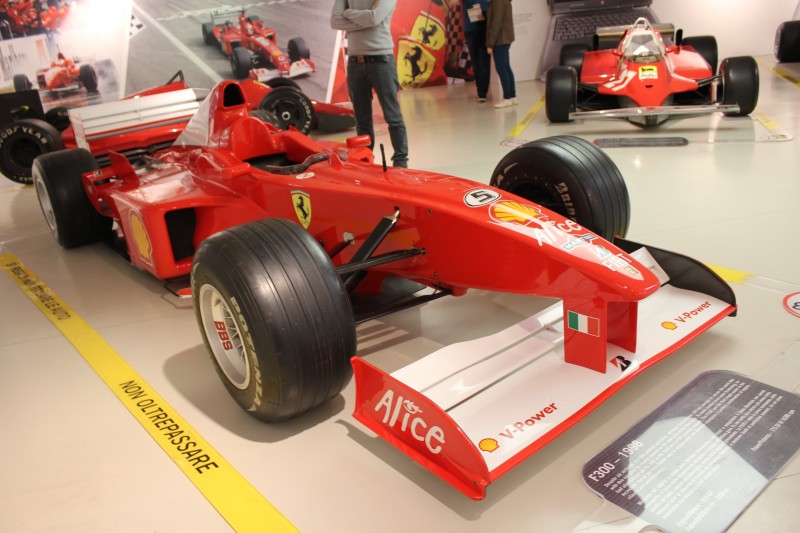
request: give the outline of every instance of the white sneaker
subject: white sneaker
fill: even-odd
[[[513,99],[504,99],[500,101],[495,104],[494,105],[495,108],[503,108],[512,106],[517,104],[517,99],[515,98],[511,98]]]
[[[483,103],[487,101],[487,98],[483,97],[478,97],[477,101],[480,103]]]

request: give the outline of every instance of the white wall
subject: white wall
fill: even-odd
[[[781,22],[800,17],[800,2],[796,0],[653,0],[652,8],[661,21],[671,23],[684,30],[684,36],[713,35],[717,40],[720,59],[740,55],[773,55],[775,31]],[[516,40],[511,49],[512,66],[518,81],[535,79],[549,19],[547,0],[513,0]]]

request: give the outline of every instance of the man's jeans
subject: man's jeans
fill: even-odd
[[[393,54],[377,56],[352,56],[348,57],[347,76],[349,95],[354,109],[357,135],[369,134],[372,141],[370,147],[374,146],[375,138],[372,111],[372,91],[375,90],[387,124],[394,153],[392,159],[394,166],[406,167],[408,158],[408,143],[406,129],[397,96],[400,87]]]

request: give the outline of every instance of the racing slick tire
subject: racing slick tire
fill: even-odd
[[[315,239],[298,224],[282,219],[264,219],[231,228],[213,235],[200,244],[193,260],[191,281],[196,319],[216,370],[228,391],[242,408],[253,416],[267,422],[277,422],[289,419],[323,404],[338,395],[353,375],[349,359],[356,351],[355,323],[347,291],[327,254]]]
[[[303,92],[287,86],[273,88],[262,100],[258,109],[263,109],[274,114],[278,120],[278,127],[285,130],[292,126],[304,134],[308,134],[312,130],[314,123],[314,109],[311,101]]]
[[[84,149],[68,149],[42,155],[33,162],[33,182],[41,209],[53,237],[64,248],[73,248],[107,239],[111,234],[113,219],[102,215],[95,209],[85,191],[81,175],[99,169],[98,164],[90,152]]]
[[[5,176],[13,181],[23,184],[32,184],[32,179],[31,169],[37,156],[64,148],[63,140],[58,130],[46,121],[39,119],[26,118],[8,123],[0,129],[0,172]]]
[[[217,44],[217,40],[213,32],[214,26],[213,22],[207,22],[203,23],[201,29],[203,41],[205,45],[210,46]]]
[[[721,62],[719,70],[722,77],[722,103],[726,105],[738,104],[740,109],[739,113],[724,113],[728,116],[741,117],[749,115],[754,109],[757,103],[759,90],[759,75],[757,63],[752,56],[739,56],[725,59]]]
[[[310,51],[302,37],[296,37],[289,40],[287,44],[289,60],[293,63],[301,59],[310,59]]]
[[[59,132],[61,132],[71,125],[69,114],[69,109],[65,107],[60,106],[58,107],[52,108],[45,113],[45,121],[54,127]]]
[[[297,82],[290,78],[277,76],[267,80],[264,84],[271,88],[282,87],[291,87],[297,90],[302,90]]]
[[[590,47],[584,44],[569,44],[563,46],[560,52],[560,57],[559,64],[563,66],[572,67],[576,72],[576,76],[578,80],[580,79],[582,66],[586,52],[590,51]]]
[[[98,84],[97,74],[93,66],[88,64],[86,65],[81,65],[79,71],[79,80],[86,90],[91,93],[97,92]]]
[[[586,140],[572,136],[555,136],[532,141],[509,152],[496,166],[489,184],[522,197],[572,220],[609,241],[617,236],[624,237],[628,229],[630,218],[630,203],[627,188],[619,170],[605,152]]]
[[[233,49],[230,59],[232,71],[236,79],[243,79],[248,78],[250,70],[252,67],[252,61],[253,53],[248,49],[241,47],[237,47]]]
[[[718,47],[715,37],[711,36],[694,36],[682,38],[681,46],[691,46],[709,65],[712,71],[712,75],[716,75],[718,66]]]
[[[575,69],[569,66],[554,66],[547,70],[546,79],[546,95],[545,99],[546,109],[546,114],[549,121],[555,123],[564,123],[572,121],[569,116],[571,112],[575,111],[577,107],[577,77]]]
[[[774,49],[775,56],[778,62],[785,63],[800,62],[800,20],[794,20],[781,23],[776,31]]]
[[[249,112],[249,115],[257,118],[263,122],[271,124],[279,128],[279,121],[277,117],[271,112],[267,111],[263,109],[254,109]]]
[[[13,77],[13,84],[15,92],[19,92],[32,89],[33,87],[27,75],[23,74],[15,74]]]

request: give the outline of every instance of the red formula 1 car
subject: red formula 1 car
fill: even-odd
[[[212,12],[211,21],[202,25],[202,34],[205,45],[219,45],[222,51],[230,60],[233,73],[237,79],[253,78],[262,81],[277,76],[291,78],[315,72],[315,65],[310,59],[310,53],[303,38],[297,37],[289,39],[286,51],[278,46],[275,29],[264,26],[260,17],[253,15],[249,16],[242,10],[237,12],[231,11]],[[230,17],[238,15],[237,24],[233,23]]]
[[[646,19],[640,18],[631,27],[598,28],[595,38],[595,51],[590,51],[585,45],[567,45],[561,51],[560,65],[549,69],[546,76],[546,113],[550,122],[567,122],[580,118],[623,118],[640,125],[653,126],[673,117],[721,112],[728,116],[745,116],[752,112],[757,103],[759,84],[758,69],[755,60],[748,56],[728,58],[722,61],[717,72],[717,47],[715,38],[707,36],[686,38],[670,24],[651,25]]]
[[[190,89],[179,72],[165,84],[130,95],[120,103],[101,104],[72,110],[60,107],[44,112],[36,91],[24,91],[0,96],[0,173],[19,183],[32,183],[31,170],[34,159],[43,153],[78,146],[75,129],[80,128],[81,147],[91,151],[102,167],[108,163],[108,152],[115,151],[135,161],[139,157],[170,146],[183,129],[208,91],[204,89]],[[314,130],[322,132],[338,132],[354,127],[355,121],[351,107],[310,100],[290,79],[276,78],[263,83],[247,79],[241,83],[251,113],[284,129],[293,127],[304,133]],[[110,118],[111,109],[117,114]]]
[[[373,162],[367,136],[351,137],[345,143],[317,142],[294,130],[282,131],[249,115],[244,94],[238,83],[225,80],[212,90],[172,148],[158,153],[137,170],[126,158],[112,153],[110,167],[100,170],[89,151],[68,150],[42,155],[34,164],[34,183],[44,216],[57,242],[68,248],[106,239],[118,239],[134,265],[163,280],[188,276],[198,325],[218,373],[233,398],[252,416],[272,422],[290,419],[337,396],[356,370],[356,418],[464,493],[482,499],[487,485],[570,427],[638,373],[678,349],[736,309],[732,290],[708,268],[689,258],[622,239],[630,220],[627,190],[618,170],[602,150],[579,138],[564,136],[538,140],[513,150],[498,165],[489,185],[424,171],[394,168]],[[486,339],[446,348],[389,375],[357,357],[355,324],[446,295],[462,295],[471,288],[556,298],[560,301],[511,328]],[[398,280],[415,286],[398,300],[375,296]]]
[[[53,94],[68,92],[84,89],[91,94],[98,90],[98,81],[97,74],[93,65],[86,63],[80,64],[75,60],[66,57],[63,53],[59,52],[57,58],[51,62],[49,66],[37,70],[36,77],[37,85],[39,90]],[[21,91],[34,88],[26,74],[15,74],[13,80],[15,91]]]

